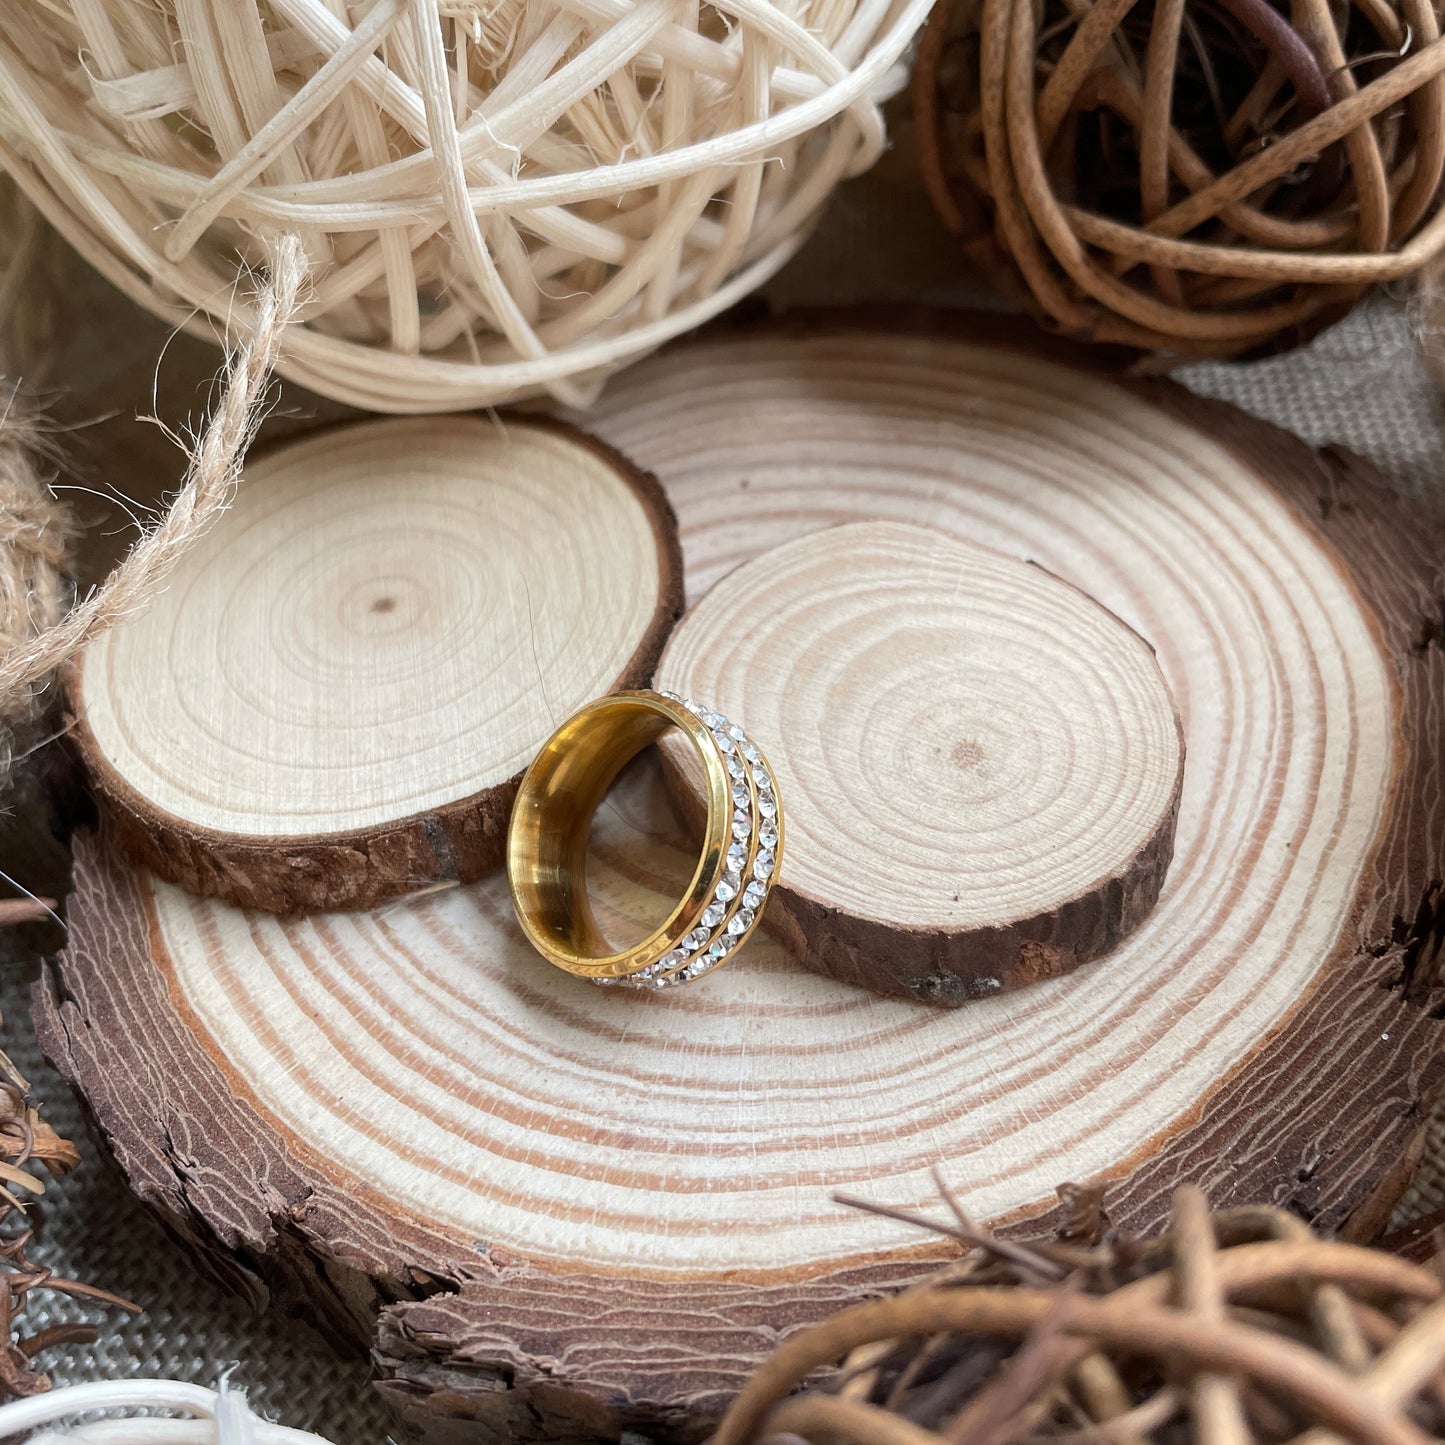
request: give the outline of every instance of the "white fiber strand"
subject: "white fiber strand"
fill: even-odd
[[[0,1406],[0,1439],[42,1429],[43,1433],[30,1435],[30,1445],[329,1445],[320,1435],[270,1423],[251,1412],[243,1393],[222,1382],[218,1391],[179,1381],[140,1379],[94,1382],[64,1387]],[[181,1413],[191,1418],[113,1418],[62,1426],[58,1425],[68,1418],[89,1413],[157,1410]]]

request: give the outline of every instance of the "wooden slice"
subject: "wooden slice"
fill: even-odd
[[[1171,857],[1185,760],[1181,724],[1150,644],[1084,593],[1038,567],[915,524],[872,522],[825,529],[777,547],[725,577],[688,614],[665,648],[657,684],[704,701],[765,740],[786,812],[788,852],[763,918],[795,955],[820,972],[885,993],[950,1005],[1060,975],[1114,948],[1155,906]],[[693,774],[678,774],[691,793],[694,815],[703,798]]]
[[[1423,517],[1380,489],[1363,466],[1165,385],[1137,386],[947,331],[821,330],[724,333],[674,351],[620,379],[598,421],[605,435],[663,476],[679,515],[695,598],[764,549],[842,521],[897,520],[1029,558],[1084,589],[1155,644],[1189,744],[1173,862],[1156,909],[1105,963],[950,1010],[890,999],[809,972],[765,938],[711,980],[653,996],[602,990],[546,967],[520,940],[500,878],[363,913],[282,920],[198,898],[131,868],[97,835],[79,840],[68,950],[48,970],[35,1004],[47,1051],[78,1085],[133,1184],[202,1255],[260,1296],[274,1289],[341,1333],[372,1339],[381,1389],[437,1441],[612,1437],[694,1441],[781,1335],[867,1293],[900,1285],[949,1252],[946,1242],[833,1203],[833,1189],[933,1212],[935,1162],[978,1219],[1041,1230],[1061,1181],[1106,1180],[1119,1227],[1149,1228],[1179,1181],[1198,1181],[1219,1205],[1264,1199],[1366,1234],[1400,1188],[1445,1052],[1434,966],[1445,859],[1445,656],[1439,644],[1445,577]],[[598,887],[614,917],[655,918],[686,855],[663,806],[644,792],[602,808]]]
[[[595,695],[647,680],[681,603],[675,520],[656,482],[594,439],[555,422],[457,416],[370,422],[325,430],[252,461],[228,514],[181,563],[166,592],[149,610],[104,634],[85,653],[69,685],[75,736],[98,797],[128,853],[188,890],[279,913],[366,906],[440,882],[475,879],[500,865],[510,805],[523,769],[562,717]]]

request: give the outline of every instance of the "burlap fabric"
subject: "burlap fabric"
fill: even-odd
[[[145,1314],[132,1320],[112,1313],[98,1345],[49,1351],[44,1359],[57,1384],[102,1378],[165,1377],[212,1385],[227,1369],[258,1411],[287,1424],[314,1430],[339,1445],[381,1445],[391,1428],[389,1415],[369,1386],[367,1362],[359,1354],[345,1358],[308,1328],[275,1309],[257,1317],[234,1297],[199,1277],[190,1259],[167,1238],[149,1211],[130,1194],[121,1175],[88,1140],[78,1103],[63,1082],[41,1060],[29,1027],[20,971],[8,975],[0,992],[5,1019],[4,1046],[35,1086],[49,1122],[82,1145],[86,1164],[69,1178],[50,1185],[40,1213],[42,1240],[31,1256],[61,1274],[102,1285],[145,1306]],[[63,1319],[98,1320],[94,1309],[50,1296],[26,1316],[32,1326]]]
[[[259,1319],[205,1280],[128,1193],[112,1167],[88,1148],[86,1166],[47,1196],[38,1258],[61,1272],[138,1299],[147,1310],[137,1321],[113,1323],[101,1345],[56,1352],[50,1359],[59,1382],[106,1376],[164,1375],[210,1383],[229,1366],[258,1408],[287,1423],[317,1430],[341,1445],[385,1441],[390,1423],[370,1391],[365,1359],[343,1358],[304,1327],[273,1312]],[[1445,509],[1445,413],[1412,345],[1407,305],[1381,297],[1301,352],[1249,365],[1199,365],[1179,374],[1189,385],[1279,422],[1313,442],[1342,442],[1374,460],[1397,486]],[[147,475],[162,491],[176,472],[175,452],[156,430],[137,428],[131,418],[149,403],[151,372],[166,335],[76,265],[67,272],[71,326],[57,329],[49,375],[70,390],[56,394],[56,406],[67,422],[112,417],[80,428],[70,440],[75,472],[90,486],[115,482],[132,495],[144,492]],[[906,144],[878,172],[843,190],[811,246],[770,289],[773,299],[791,304],[863,301],[953,303],[979,299],[960,279],[957,259],[903,162]],[[31,1079],[55,1128],[81,1139],[85,1127],[71,1094],[39,1058],[29,1030],[23,962],[17,961],[3,980],[4,1044]],[[162,415],[183,416],[200,406],[217,356],[192,342],[179,342],[167,352],[156,394]],[[38,880],[57,866],[14,814],[0,830],[0,867],[34,869]],[[125,537],[102,502],[82,497],[92,532],[87,570],[98,576]],[[1405,1206],[1416,1214],[1445,1202],[1445,1129],[1440,1126],[1430,1161]],[[331,406],[290,390],[270,432],[335,413]],[[124,427],[125,477],[114,476],[116,427]],[[62,1303],[56,1314],[74,1318],[76,1308]]]

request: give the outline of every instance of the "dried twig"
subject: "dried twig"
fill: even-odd
[[[889,1218],[953,1238],[971,1248],[980,1249],[1012,1262],[1042,1278],[1058,1281],[1065,1277],[1066,1271],[1027,1247],[1008,1240],[1002,1240],[974,1227],[964,1214],[956,1213],[954,1224],[943,1223],[906,1211],[838,1192],[833,1195],[834,1201],[847,1207]]]

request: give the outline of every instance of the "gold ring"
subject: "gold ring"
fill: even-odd
[[[783,819],[775,782],[762,752],[740,726],[716,712],[674,693],[644,690],[613,694],[587,704],[558,728],[525,772],[514,807],[508,837],[508,872],[514,906],[530,943],[555,966],[602,984],[659,989],[695,980],[731,958],[756,928],[783,856]],[[614,952],[599,930],[588,899],[585,874],[588,841],[594,814],[624,765],[674,726],[691,741],[705,774],[706,816],[703,849],[685,896],[657,931],[631,948]]]

